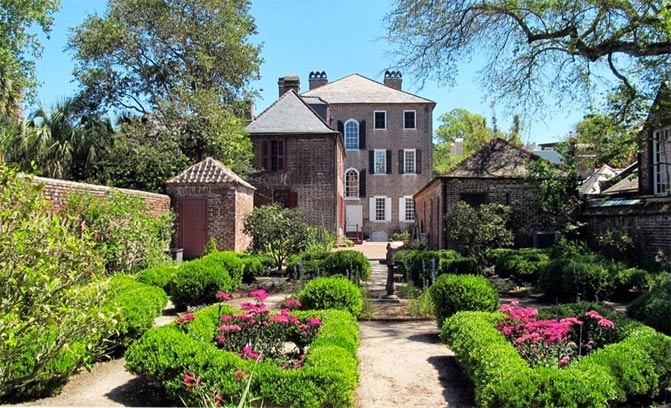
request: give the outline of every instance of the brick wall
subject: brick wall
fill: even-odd
[[[644,198],[622,201],[622,205],[615,205],[604,207],[594,207],[594,202],[588,203],[583,215],[589,224],[588,238],[591,245],[595,245],[597,235],[610,229],[625,231],[633,241],[635,246],[632,252],[640,256],[640,260],[646,263],[654,263],[658,252],[661,251],[667,256],[671,255],[671,198]]]
[[[118,191],[124,194],[140,197],[150,206],[150,213],[153,215],[159,215],[164,214],[170,211],[170,197],[166,195],[152,193],[135,190],[111,188],[111,187],[82,183],[41,177],[33,177],[34,182],[44,184],[46,197],[52,204],[53,210],[59,210],[67,201],[69,196],[73,193],[87,193],[97,197],[104,198],[113,191]]]
[[[337,121],[345,122],[350,119],[356,119],[361,126],[365,120],[365,147],[357,150],[347,150],[344,165],[345,169],[354,168],[361,172],[366,171],[366,197],[345,200],[345,205],[363,205],[363,226],[366,236],[376,231],[384,231],[390,234],[395,230],[403,230],[409,227],[410,223],[399,221],[399,197],[412,196],[428,182],[432,175],[432,115],[433,105],[429,103],[417,104],[331,104],[332,127],[337,128]],[[368,197],[383,196],[392,198],[391,222],[370,222],[369,202]],[[399,174],[398,151],[404,149],[415,149],[421,151],[421,174]],[[391,174],[370,174],[369,151],[376,149],[391,150]],[[403,110],[416,110],[416,129],[403,129]],[[386,129],[374,129],[374,111],[386,111],[387,119]]]
[[[437,249],[444,248],[445,244],[444,223],[444,216],[442,196],[443,183],[442,179],[436,179],[415,195],[415,201],[417,220],[421,232],[426,234],[427,242],[430,249]]]

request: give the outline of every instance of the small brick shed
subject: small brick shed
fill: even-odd
[[[250,237],[243,233],[244,218],[252,211],[255,188],[217,160],[209,157],[195,164],[174,177],[166,181],[166,189],[171,198],[176,216],[175,223],[175,239],[177,246],[184,249],[184,259],[191,259],[202,255],[203,249],[210,237],[214,237],[220,250],[229,250],[244,251],[251,241]]]

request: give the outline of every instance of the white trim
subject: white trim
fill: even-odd
[[[657,195],[668,194],[671,192],[671,143],[671,127],[658,129],[653,131],[652,144],[652,164],[653,186],[653,193]]]
[[[373,130],[386,130],[387,128],[388,115],[386,110],[374,110],[373,113]],[[384,127],[380,128],[376,128],[376,116],[375,118],[376,113],[384,113]]]
[[[416,175],[417,173],[417,153],[416,149],[403,149],[403,175]],[[408,171],[406,164],[406,153],[409,152],[413,152],[413,166],[412,171]]]
[[[385,221],[387,222],[391,222],[392,220],[392,201],[390,197],[385,197]]]
[[[376,223],[386,223],[391,221],[391,210],[392,212],[391,203],[391,198],[386,196],[374,196],[369,198],[369,221]],[[384,199],[385,207],[384,220],[377,220],[377,208],[376,204],[378,199]]]
[[[404,110],[403,113],[403,129],[406,130],[415,130],[417,127],[417,115],[416,110]],[[414,127],[406,127],[405,118],[406,111],[407,112],[413,112],[414,114]]]
[[[360,196],[360,171],[355,168],[349,168],[345,170],[344,175],[344,189],[345,199],[358,199]],[[347,196],[347,175],[350,171],[354,171],[356,174],[356,185],[357,195]]]
[[[399,197],[399,221],[401,222],[408,223],[412,223],[416,221],[414,220],[410,220],[406,218],[406,200],[411,199],[414,203],[414,199],[413,196],[407,195],[409,196],[403,196]],[[414,211],[415,213],[416,215],[416,211]]]
[[[374,149],[373,152],[373,175],[386,175],[387,173],[387,150],[385,149]],[[377,172],[377,153],[382,151],[383,155],[384,171],[382,172]]]
[[[345,146],[345,150],[348,151],[356,151],[361,149],[359,147],[360,143],[360,123],[356,120],[352,118],[350,118],[344,122],[343,129],[343,141]],[[348,148],[347,145],[347,125],[350,123],[355,123],[357,128],[356,143],[356,148]]]

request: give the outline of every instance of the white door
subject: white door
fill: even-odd
[[[346,232],[356,232],[358,227],[358,231],[361,231],[363,222],[363,214],[362,205],[346,205],[346,218],[345,222],[346,226]]]

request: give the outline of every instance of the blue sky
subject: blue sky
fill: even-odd
[[[263,43],[261,77],[253,86],[261,90],[260,97],[255,103],[255,110],[258,114],[278,97],[277,78],[286,75],[300,75],[302,89],[307,90],[309,71],[326,71],[331,81],[355,72],[382,82],[383,72],[393,64],[392,46],[382,38],[385,33],[384,16],[391,7],[392,0],[254,0],[251,11],[256,19],[258,34],[252,40]],[[102,0],[62,0],[62,8],[55,16],[54,27],[49,39],[43,39],[44,50],[42,58],[37,61],[37,76],[41,83],[36,100],[48,109],[60,99],[73,95],[77,86],[72,77],[72,54],[65,49],[69,29],[81,23],[88,14],[104,12],[107,2]],[[419,90],[418,82],[406,74],[404,78],[403,89],[436,101],[437,105],[434,111],[434,131],[438,124],[437,118],[442,114],[456,108],[464,108],[483,115],[491,122],[492,110],[476,73],[481,67],[476,57],[472,63],[461,65],[455,87],[450,87],[429,81]],[[528,118],[524,124],[523,140],[540,143],[562,140],[582,116],[582,110],[554,112],[549,115]],[[496,114],[499,127],[504,130],[510,130],[511,119],[504,112],[503,104],[496,103]]]

